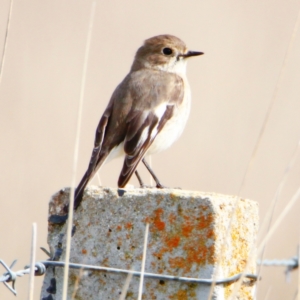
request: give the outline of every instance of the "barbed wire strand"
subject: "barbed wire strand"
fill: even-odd
[[[0,69],[0,84],[1,84],[3,73],[3,69],[5,60],[6,52],[7,47],[8,35],[10,24],[11,16],[12,14],[13,0],[10,1],[10,6],[8,16],[7,22],[5,35],[4,40],[2,55]]]
[[[17,260],[14,260],[9,268],[4,261],[0,260],[0,262],[4,267],[7,271],[8,272],[4,273],[2,277],[0,277],[0,282],[3,282],[6,287],[15,295],[17,294],[14,287],[16,279],[17,275],[18,276],[18,272],[14,273],[13,273],[10,271],[11,269],[15,264]],[[8,282],[12,281],[12,286],[11,288],[9,284],[8,286]],[[19,276],[24,276],[22,275],[24,274],[20,275]]]
[[[184,282],[189,283],[207,284],[211,285],[214,284],[218,285],[223,284],[229,284],[238,281],[242,276],[253,281],[257,281],[257,275],[240,273],[230,277],[216,280],[214,279],[203,279],[186,277],[182,277],[162,274],[158,274],[139,271],[114,268],[83,264],[69,263],[69,268],[84,270],[92,270],[126,274],[133,276],[145,277],[149,278]],[[0,282],[3,282],[10,291],[16,295],[17,293],[14,287],[16,278],[28,274],[30,274],[31,270],[30,266],[25,266],[24,270],[20,270],[15,272],[11,270],[17,261],[15,259],[9,268],[3,260],[0,260],[0,264],[7,270],[0,278]],[[286,267],[286,272],[297,269],[299,265],[299,260],[297,255],[289,259],[277,260],[278,259],[259,261],[256,263],[267,266],[282,266]],[[34,275],[39,276],[44,275],[48,266],[57,267],[65,267],[66,263],[63,261],[56,261],[49,260],[45,261],[41,261],[34,264]],[[12,281],[12,287],[7,283]],[[129,286],[130,279],[128,283]]]
[[[282,259],[284,260],[275,259],[271,260],[267,259],[263,261],[257,261],[257,264],[269,267],[270,266],[275,267],[273,266],[280,267],[286,267],[292,269],[298,268],[298,257],[296,256],[289,259]]]
[[[64,270],[63,289],[62,299],[67,300],[67,289],[68,285],[69,269],[68,264],[70,257],[71,241],[71,237],[73,218],[74,196],[75,192],[76,176],[78,163],[79,149],[80,134],[82,115],[84,98],[86,81],[87,69],[88,61],[90,50],[91,39],[94,17],[95,13],[96,1],[94,0],[91,6],[86,44],[84,58],[83,69],[81,83],[80,95],[77,120],[76,136],[75,140],[73,161],[72,180],[70,193],[69,208],[69,213],[67,227],[67,237],[65,258],[66,266]]]
[[[210,279],[203,279],[186,277],[182,277],[169,275],[135,271],[136,270],[129,270],[106,267],[92,265],[80,264],[73,263],[69,262],[67,267],[74,269],[94,270],[99,271],[103,271],[115,273],[128,274],[139,277],[143,276],[148,278],[177,281],[188,283],[206,284],[210,285],[214,283],[218,285],[223,284],[228,284],[237,281],[243,273],[240,273],[230,277],[216,280]],[[15,282],[17,278],[30,273],[30,266],[25,266],[24,270],[21,270],[14,272],[12,268],[16,262],[16,259],[9,268],[6,263],[2,260],[0,260],[0,264],[7,270],[0,278],[0,282],[3,282],[10,291],[16,295],[17,293],[14,287]],[[34,264],[34,275],[39,276],[44,275],[46,271],[46,268],[50,266],[55,267],[65,267],[66,265],[65,261],[52,261],[49,260],[45,261],[39,261]],[[252,281],[257,281],[257,276],[253,274],[246,274],[245,277]],[[12,282],[12,286],[9,285],[8,282]]]
[[[158,279],[162,279],[192,283],[207,284],[212,284],[214,279],[202,279],[176,276],[144,272],[144,277]],[[88,265],[81,264],[69,263],[70,268],[78,269],[82,268],[88,270],[95,270],[111,272],[115,273],[130,274],[134,276],[141,276],[141,272],[133,270],[129,270],[114,268],[98,266]],[[240,273],[230,277],[216,280],[216,284],[220,285],[221,284],[232,283],[239,279],[242,273]],[[45,264],[45,266],[51,265],[57,267],[64,267],[65,262],[53,261],[40,261],[40,263]],[[246,278],[256,281],[257,280],[257,276],[253,274],[247,274]]]
[[[32,239],[31,246],[30,265],[29,290],[29,294],[28,298],[29,300],[33,300],[34,292],[34,278],[35,268],[34,268],[36,256],[36,248],[37,230],[37,225],[38,224],[34,223],[32,225]]]
[[[144,240],[143,255],[142,259],[141,274],[139,287],[138,300],[140,300],[142,299],[143,285],[145,269],[146,256],[147,250],[148,239],[149,227],[149,223],[146,223],[145,234]]]
[[[15,295],[17,295],[17,293],[15,289],[15,282],[17,278],[17,277],[21,277],[25,275],[30,273],[30,269],[29,266],[24,266],[26,267],[22,270],[14,272],[12,269],[15,264],[17,260],[14,260],[10,267],[8,267],[6,263],[2,260],[0,258],[0,264],[5,268],[7,272],[6,272],[1,276],[0,277],[0,282],[3,282],[6,287]],[[45,274],[46,270],[45,263],[44,265],[42,262],[38,262],[34,264],[35,276],[40,276]],[[12,286],[9,285],[8,282],[12,282]]]

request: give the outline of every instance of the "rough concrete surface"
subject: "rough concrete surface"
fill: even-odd
[[[122,190],[123,194],[117,189],[95,187],[91,186],[86,191],[81,205],[74,215],[75,234],[72,238],[71,255],[70,262],[140,271],[146,223],[149,223],[149,232],[145,272],[209,279],[215,274],[216,278],[225,278],[243,272],[248,261],[247,273],[256,274],[255,254],[249,257],[249,253],[255,249],[256,236],[258,228],[258,206],[256,202],[231,196],[173,189],[132,189]],[[127,275],[100,271],[87,271],[70,269],[69,280],[68,299],[119,299]],[[209,285],[145,278],[143,288],[143,299],[207,299],[210,291]],[[61,299],[63,276],[63,268],[48,268],[43,285],[41,298],[52,295],[53,299]],[[64,261],[66,238],[66,225],[55,225],[49,222],[48,241],[51,253],[55,253],[59,241],[61,241],[63,251],[59,261]],[[49,214],[63,214],[62,208],[69,200],[69,190],[65,189],[54,195],[50,201]],[[214,286],[213,299],[228,299],[234,288],[234,284]],[[235,299],[253,299],[254,286],[245,279]],[[125,299],[137,299],[139,283],[139,277],[132,277]],[[56,294],[51,293],[50,283],[55,277],[56,283]],[[227,229],[231,221],[230,231]]]

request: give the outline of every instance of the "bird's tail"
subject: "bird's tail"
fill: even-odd
[[[74,200],[74,209],[76,210],[80,204],[82,200],[84,192],[85,189],[88,183],[91,178],[91,176],[88,176],[88,172],[86,172],[83,177],[76,189],[75,191]]]
[[[91,164],[85,173],[83,177],[75,190],[74,201],[74,209],[76,210],[79,206],[81,202],[83,197],[84,191],[86,187],[89,182],[94,176],[104,162],[109,153],[103,153],[99,158],[94,168],[93,166],[92,168]]]

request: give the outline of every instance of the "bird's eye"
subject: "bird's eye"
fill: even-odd
[[[167,48],[163,48],[162,53],[163,51],[163,54],[167,55],[171,55],[173,52],[171,48],[165,47]]]

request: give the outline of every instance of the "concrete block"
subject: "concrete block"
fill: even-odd
[[[71,255],[70,262],[140,271],[143,252],[143,245],[146,223],[149,223],[149,232],[145,272],[206,279],[217,278],[226,278],[244,271],[248,262],[247,273],[256,274],[256,257],[248,255],[255,247],[258,225],[258,206],[256,202],[231,196],[174,189],[132,189],[122,190],[90,186],[86,191],[81,205],[74,215],[75,234],[72,238]],[[68,299],[119,299],[127,275],[100,271],[88,271],[70,269],[68,293]],[[207,299],[210,292],[210,285],[144,278],[143,299]],[[52,279],[56,280],[56,293],[51,294],[53,299],[61,299],[63,278],[63,268],[48,268],[42,290],[41,298],[48,297]],[[59,260],[64,261],[66,225],[55,225],[49,222],[48,241],[51,253],[55,252],[59,241],[62,245],[62,255]],[[49,206],[49,214],[63,214],[62,206],[69,201],[69,190],[65,189],[52,197]],[[234,284],[214,286],[212,299],[228,299],[233,289]],[[235,299],[253,299],[254,286],[245,278]],[[125,299],[137,299],[139,283],[139,277],[132,277]],[[228,227],[233,214],[232,223],[229,232]]]

